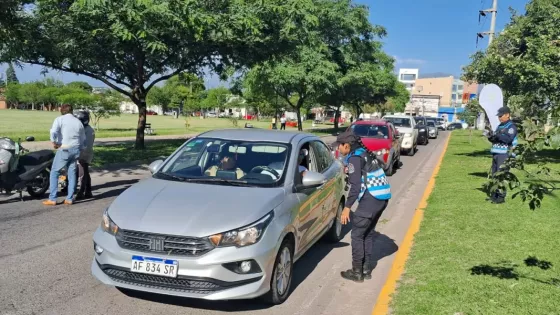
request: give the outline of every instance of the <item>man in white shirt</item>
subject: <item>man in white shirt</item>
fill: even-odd
[[[50,179],[50,192],[49,199],[44,201],[43,204],[49,206],[57,205],[58,181],[59,173],[63,168],[67,168],[68,178],[68,195],[63,204],[70,205],[73,203],[73,198],[76,186],[77,177],[76,170],[76,163],[80,155],[81,150],[85,147],[86,141],[83,123],[72,114],[72,106],[68,104],[63,104],[60,110],[61,116],[57,117],[53,123],[50,133],[50,139],[54,147],[57,151],[51,168]]]
[[[285,130],[286,128],[286,119],[285,115],[282,115],[281,119],[280,117],[281,126],[281,130]]]

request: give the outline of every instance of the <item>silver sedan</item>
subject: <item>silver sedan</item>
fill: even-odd
[[[189,140],[164,161],[156,161],[150,165],[153,176],[132,186],[118,197],[104,212],[101,225],[94,234],[94,256],[91,267],[93,275],[103,283],[122,288],[171,295],[212,300],[243,299],[263,296],[273,304],[283,303],[289,295],[294,263],[316,242],[324,236],[334,242],[340,241],[342,228],[339,219],[344,203],[344,174],[342,164],[332,156],[329,148],[317,137],[310,134],[252,129],[233,129],[207,132]]]

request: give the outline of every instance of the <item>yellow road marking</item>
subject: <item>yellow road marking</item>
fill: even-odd
[[[383,315],[388,314],[391,297],[395,291],[397,282],[400,278],[404,270],[404,267],[409,255],[415,235],[418,231],[424,215],[424,211],[427,206],[427,200],[433,190],[435,183],[435,178],[438,173],[444,156],[446,152],[451,135],[450,134],[445,143],[443,151],[441,154],[419,204],[416,210],[411,223],[403,241],[402,242],[396,255],[390,272],[386,281],[380,293],[372,311],[372,315]]]

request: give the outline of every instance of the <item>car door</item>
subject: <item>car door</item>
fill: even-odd
[[[332,157],[327,146],[321,140],[316,140],[311,143],[312,149],[316,157],[318,165],[318,172],[322,173],[327,179],[324,185],[320,189],[319,199],[317,208],[319,221],[317,232],[319,233],[325,229],[330,223],[336,214],[338,207],[339,198],[337,197],[342,190],[341,171],[339,166]]]
[[[400,138],[393,125],[394,124],[388,124],[389,126],[389,136],[392,142],[393,156],[394,159],[398,159],[400,155],[400,142],[401,142]]]
[[[321,201],[320,197],[324,186],[318,187],[303,189],[299,189],[295,194],[298,200],[297,211],[297,218],[295,221],[295,225],[297,236],[297,244],[296,253],[304,250],[311,245],[317,233],[317,228],[320,219],[319,212],[321,205]],[[304,148],[308,150],[309,154],[307,158],[309,163],[308,170],[316,172],[318,168],[317,156],[311,145],[311,141],[304,141],[298,146],[297,151],[298,153]],[[296,177],[294,181],[297,185],[301,183],[301,179],[298,179],[298,166],[296,165],[294,177]],[[297,164],[297,161],[292,162]]]

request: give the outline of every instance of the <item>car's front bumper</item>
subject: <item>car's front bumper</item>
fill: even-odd
[[[134,251],[121,248],[118,244],[115,237],[98,229],[94,235],[94,243],[104,249],[100,255],[95,252],[91,267],[93,276],[105,284],[123,288],[160,294],[212,300],[246,299],[261,296],[270,290],[270,277],[275,259],[277,238],[273,239],[272,233],[265,233],[260,241],[256,244],[241,248],[232,247],[216,248],[200,257],[174,256],[145,252]],[[169,259],[178,261],[178,277],[174,278],[131,272],[132,255]],[[248,260],[255,260],[262,272],[248,274],[238,274],[224,267],[224,263],[238,262]]]
[[[428,136],[428,132],[422,132],[418,134],[418,142],[421,143],[425,143],[427,141],[429,137]]]
[[[430,138],[435,138],[437,135],[437,130],[435,129],[430,129],[428,133]]]
[[[413,148],[414,146],[414,138],[412,137],[403,137],[402,139],[401,146],[401,150],[409,150]]]

